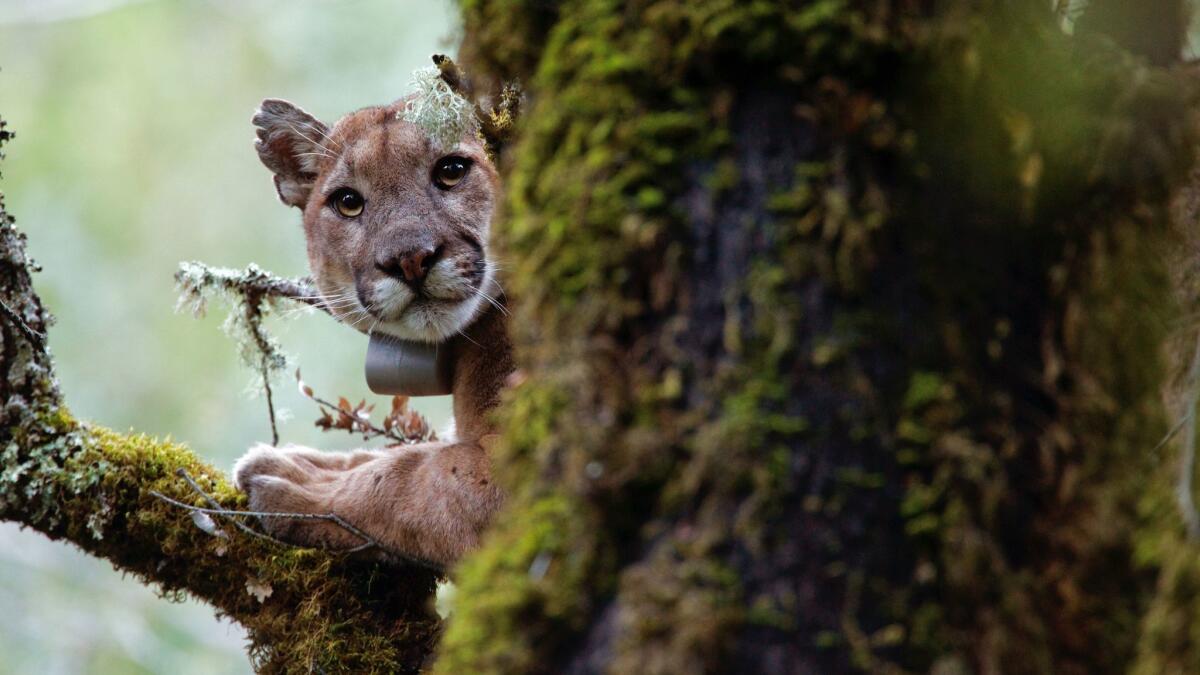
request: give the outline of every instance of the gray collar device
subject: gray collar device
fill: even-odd
[[[449,346],[409,341],[385,334],[374,333],[370,336],[365,363],[365,373],[368,386],[373,393],[384,395],[429,396],[450,394],[453,371],[453,364]]]
[[[379,333],[371,333],[365,363],[365,373],[368,386],[372,392],[382,395],[425,396],[448,395],[452,393],[451,386],[454,369],[453,350],[448,344],[433,344],[406,340],[390,335]],[[487,291],[480,294],[487,299],[504,296],[498,282],[490,276],[486,282]],[[481,303],[472,322],[489,308],[487,304]],[[490,303],[499,307],[494,300]]]

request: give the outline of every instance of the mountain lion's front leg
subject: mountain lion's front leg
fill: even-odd
[[[309,514],[334,514],[358,528],[394,552],[448,566],[475,545],[503,498],[492,482],[488,456],[481,446],[469,443],[430,443],[401,448],[328,454],[305,448],[258,446],[238,461],[234,471],[235,485],[249,495],[250,507],[254,511]],[[334,522],[285,518],[263,518],[265,528],[274,536],[300,545],[342,549],[362,545],[362,539]]]

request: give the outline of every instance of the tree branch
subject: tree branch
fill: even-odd
[[[181,292],[178,307],[188,306],[197,317],[205,313],[209,296],[214,293],[224,296],[234,307],[223,327],[238,341],[243,362],[258,372],[266,400],[273,445],[278,445],[280,440],[276,418],[271,379],[286,367],[288,360],[263,325],[263,320],[279,299],[286,299],[318,308],[332,315],[332,308],[308,278],[292,279],[277,277],[251,263],[244,271],[213,267],[197,262],[184,262],[174,277]]]
[[[32,288],[24,239],[0,200],[0,382],[0,519],[21,523],[55,539],[64,539],[169,594],[185,592],[208,603],[249,630],[251,659],[263,671],[416,672],[431,651],[441,626],[429,603],[438,575],[426,568],[380,564],[377,551],[353,554],[280,547],[275,543],[254,536],[215,537],[196,526],[189,513],[154,495],[194,508],[210,501],[239,506],[246,501],[217,471],[180,445],[139,435],[124,435],[76,420],[61,400],[49,350],[40,342],[51,320]],[[320,302],[303,282],[279,280],[258,269],[232,275],[194,265],[187,282],[198,280],[246,293],[247,303],[257,308],[274,297],[287,297],[320,307]],[[0,144],[9,138],[0,122]],[[182,283],[186,293],[200,287]]]

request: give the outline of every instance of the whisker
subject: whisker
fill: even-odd
[[[327,295],[323,296],[324,299],[333,300],[349,298],[355,298],[357,295],[356,291],[352,290],[349,290],[344,292],[336,294]]]
[[[374,317],[370,312],[368,308],[370,305],[361,309],[354,310],[354,314],[360,316],[351,323],[347,324],[351,327],[357,329],[360,324],[364,321]]]
[[[492,275],[492,280],[495,284],[501,293],[506,295],[507,293],[503,287],[498,277],[494,272]],[[495,272],[497,270],[492,270]]]
[[[348,286],[338,293],[331,294],[319,292],[319,290],[316,294],[308,295],[294,296],[297,297],[307,299],[312,299],[329,298],[347,296],[352,294],[356,291],[354,288]]]
[[[315,307],[308,305],[295,305],[286,309],[279,315],[286,320],[290,320],[302,314],[315,311]]]
[[[292,298],[296,300],[323,300],[333,298],[341,298],[348,293],[339,293],[336,295],[326,295],[322,293],[318,293],[317,295],[292,295]]]
[[[309,300],[334,303],[346,300],[357,300],[357,292],[351,289],[344,292],[332,295],[323,294],[310,296],[298,296],[297,299],[305,300]]]
[[[358,307],[355,303],[348,301],[340,303],[327,304],[322,303],[319,308],[332,311],[347,311]]]
[[[460,329],[456,332],[470,342],[476,346],[482,349],[482,346],[477,342],[468,336],[464,331]]]
[[[498,310],[505,316],[510,316],[510,312],[495,299],[481,289],[476,289],[476,294],[480,297],[485,300]]]
[[[357,300],[353,298],[346,298],[342,299],[329,301],[320,301],[320,305],[327,307],[340,307],[353,306],[357,304]]]

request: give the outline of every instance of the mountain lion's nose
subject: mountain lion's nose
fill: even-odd
[[[376,265],[379,270],[414,287],[421,284],[432,267],[441,258],[443,247],[424,246],[402,252]]]

